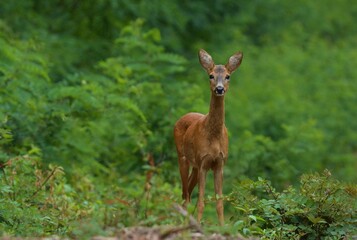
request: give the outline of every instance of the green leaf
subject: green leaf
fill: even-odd
[[[242,229],[244,225],[244,221],[243,220],[240,220],[236,221],[233,225],[233,227],[239,229],[237,230],[241,230]]]
[[[314,224],[323,223],[327,223],[323,218],[319,217],[314,217],[313,215],[309,215],[307,216],[310,221]]]
[[[243,228],[242,233],[244,234],[242,235],[248,236],[251,232],[249,228]]]
[[[252,215],[247,216],[255,222],[257,222],[257,220],[256,216]]]

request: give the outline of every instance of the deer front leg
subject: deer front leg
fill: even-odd
[[[204,198],[205,188],[206,174],[207,172],[202,166],[199,170],[198,175],[198,184],[199,192],[197,208],[198,208],[198,212],[197,219],[199,224],[202,218],[204,207]]]
[[[219,220],[220,225],[224,225],[224,209],[222,196],[223,180],[223,166],[221,166],[214,169],[214,185],[216,196],[216,209]],[[218,196],[218,200],[217,198]]]

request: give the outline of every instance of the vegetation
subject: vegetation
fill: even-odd
[[[209,97],[207,77],[198,62],[196,54],[200,47],[209,51],[218,62],[225,62],[227,57],[240,49],[245,53],[242,65],[232,79],[226,98],[226,123],[230,136],[229,157],[225,171],[225,198],[226,226],[218,227],[212,196],[208,197],[203,222],[204,231],[235,235],[256,235],[264,239],[341,239],[356,235],[357,155],[357,28],[357,5],[347,0],[316,2],[306,1],[211,1],[120,1],[18,0],[1,2],[0,10],[0,236],[44,236],[55,235],[74,238],[86,238],[96,235],[115,235],[120,229],[130,226],[149,226],[184,225],[189,220],[172,210],[172,205],[181,201],[180,181],[172,134],[174,122],[185,113],[192,111],[207,112]],[[213,194],[212,175],[207,180],[207,194]],[[188,212],[194,213],[195,207],[193,203]]]
[[[230,200],[238,212],[237,216],[245,215],[245,218],[239,220],[232,226],[246,234],[253,233],[257,233],[263,235],[262,239],[319,239],[323,238],[332,239],[339,239],[344,236],[353,231],[355,221],[354,217],[356,205],[356,189],[351,186],[341,184],[337,181],[331,178],[331,173],[325,169],[324,174],[308,174],[301,177],[301,183],[299,191],[291,187],[280,193],[273,188],[270,182],[260,178],[257,182],[246,182],[240,185],[231,195]],[[267,199],[261,197],[257,197],[259,191],[263,191],[267,195]]]

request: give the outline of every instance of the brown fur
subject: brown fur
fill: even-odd
[[[204,195],[206,174],[209,169],[213,170],[214,176],[214,184],[216,196],[222,196],[223,172],[223,168],[228,156],[228,141],[227,130],[224,123],[224,95],[227,91],[229,86],[229,79],[227,79],[239,66],[243,56],[241,51],[230,57],[226,65],[215,65],[210,55],[205,50],[199,50],[199,59],[201,64],[210,76],[210,84],[211,96],[209,113],[205,115],[198,113],[189,113],[180,118],[176,123],[174,129],[174,135],[177,152],[182,185],[182,196],[185,208],[190,201],[193,189],[198,184],[199,191],[198,206],[198,222],[202,217],[204,206]],[[223,225],[224,221],[223,208],[223,199],[217,199],[216,208],[220,224]],[[189,174],[190,167],[192,167],[191,173]],[[219,86],[221,90],[216,90]]]

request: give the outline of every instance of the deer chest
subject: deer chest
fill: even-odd
[[[228,154],[228,148],[226,147],[225,146],[223,142],[215,141],[217,142],[210,142],[209,144],[205,144],[205,147],[200,149],[200,151],[196,152],[196,158],[199,158],[206,165],[212,165],[217,163],[224,164],[227,158]]]

